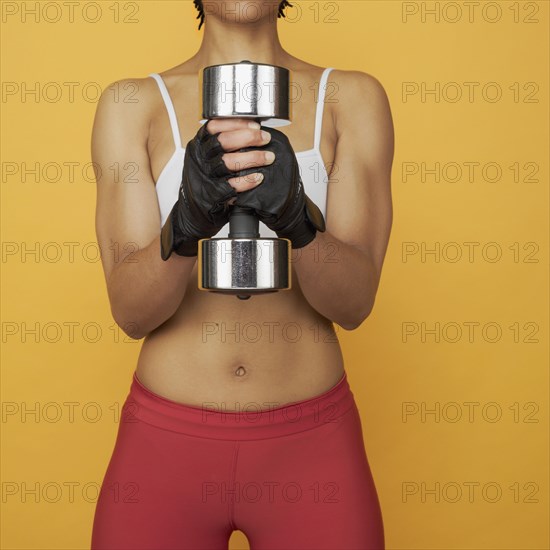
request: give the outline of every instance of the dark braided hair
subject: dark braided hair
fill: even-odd
[[[198,29],[200,29],[204,23],[205,17],[204,8],[201,0],[194,0],[194,5],[198,11],[198,15],[197,15],[196,19],[200,19],[200,23]],[[284,12],[285,8],[289,7],[293,7],[288,0],[282,0],[278,9],[278,18],[285,17],[285,13]]]
[[[282,1],[279,7],[278,14],[278,18],[282,17],[286,17],[284,11],[286,7],[293,7],[288,0],[282,0]]]

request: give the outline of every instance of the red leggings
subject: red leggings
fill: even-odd
[[[105,475],[95,511],[91,550],[115,549],[142,550],[227,550],[231,531],[240,530],[247,536],[251,550],[361,550],[384,548],[383,522],[378,497],[364,447],[360,416],[345,373],[335,386],[316,397],[273,408],[250,405],[237,412],[224,412],[208,406],[198,407],[181,404],[160,396],[143,386],[135,374],[125,403],[114,450]]]

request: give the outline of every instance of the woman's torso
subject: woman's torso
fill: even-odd
[[[292,290],[253,296],[247,300],[239,300],[235,296],[201,291],[197,289],[197,264],[195,264],[184,298],[176,312],[170,319],[146,336],[142,346],[136,370],[139,380],[152,391],[174,401],[196,406],[215,403],[223,410],[239,410],[252,404],[256,407],[265,408],[305,399],[322,393],[336,384],[343,374],[343,361],[340,347],[332,322],[311,307],[302,293],[297,275],[292,266]],[[301,170],[312,168],[314,144],[319,87],[323,73],[330,80],[330,72],[310,65],[305,65],[298,70],[292,69],[296,88],[300,90],[300,100],[293,103],[293,124],[279,129],[288,136],[297,155]],[[186,144],[198,131],[198,71],[186,68],[185,64],[160,75],[175,111],[181,143]],[[150,77],[157,94],[147,143],[154,182],[166,185],[166,179],[158,180],[169,161],[175,162],[175,144],[166,104],[162,101],[158,84]],[[332,105],[329,99],[329,84],[322,114],[322,132],[318,133],[318,148],[327,171],[334,161],[336,139]],[[316,180],[322,187],[326,197],[326,172],[317,170]],[[169,185],[179,188],[179,181],[170,180]]]

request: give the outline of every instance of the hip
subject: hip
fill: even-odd
[[[230,533],[237,528],[245,533],[252,546],[265,548],[384,549],[384,532],[380,504],[365,448],[358,409],[345,374],[332,388],[317,396],[270,409],[226,412],[205,407],[198,408],[174,402],[148,391],[135,376],[124,405],[115,448],[106,473],[96,511],[92,548],[169,548],[196,547],[226,548]],[[113,502],[112,487],[131,488],[134,499]]]
[[[349,384],[347,374],[344,370],[335,383],[327,389],[308,398],[291,400],[285,403],[275,401],[243,403],[241,409],[231,410],[221,407],[219,402],[204,402],[199,405],[192,405],[175,401],[153,391],[145,385],[136,372],[133,375],[123,409],[121,420],[123,424],[141,422],[189,436],[225,440],[262,440],[294,435],[323,426],[338,426],[354,411],[352,416],[356,422],[360,422],[355,399]]]

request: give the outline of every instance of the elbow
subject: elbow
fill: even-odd
[[[380,273],[378,270],[375,277],[368,278],[373,282],[370,286],[368,286],[358,299],[356,298],[353,306],[349,308],[346,316],[339,325],[346,330],[351,331],[356,329],[361,326],[364,321],[370,316],[373,310],[376,298],[380,277]]]
[[[111,308],[111,312],[114,320],[123,332],[130,338],[134,340],[140,340],[144,338],[164,323],[168,319],[156,317],[147,312],[144,308],[141,308],[140,315],[139,315],[134,311],[131,312],[127,311],[122,312],[115,308]]]
[[[365,308],[355,311],[353,316],[349,316],[344,320],[338,323],[344,330],[348,331],[352,331],[360,327],[365,320],[369,317],[373,309],[374,302],[368,304]]]
[[[150,311],[144,304],[128,303],[122,300],[118,302],[115,300],[111,300],[111,313],[115,322],[122,331],[130,338],[134,340],[141,340],[165,322],[173,315],[172,310],[168,317],[164,313],[160,316],[160,312],[156,310]]]
[[[360,327],[364,319],[361,320],[357,320],[349,321],[338,323],[344,330],[348,331],[352,331]]]
[[[145,316],[145,309],[142,307],[136,307],[132,304],[130,304],[121,297],[110,292],[109,297],[110,309],[112,317],[116,324],[122,331],[125,335],[134,340],[140,340],[146,336],[153,329]]]
[[[345,323],[341,322],[343,323],[338,323],[344,330],[349,331],[356,330],[354,329],[358,328],[358,325],[349,323]]]
[[[140,320],[129,320],[126,316],[122,315],[113,308],[111,310],[112,316],[115,322],[122,331],[130,338],[134,340],[140,340],[146,336],[149,331],[145,330],[143,324]]]
[[[139,324],[132,321],[121,322],[115,319],[116,323],[123,332],[130,338],[137,341],[142,339],[149,333],[141,329]]]

